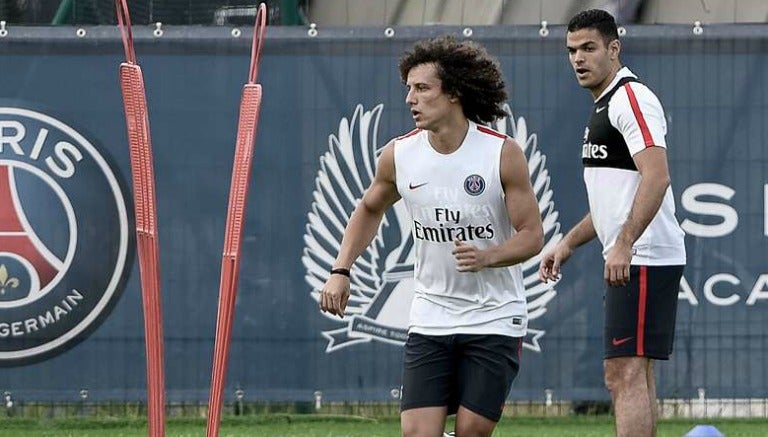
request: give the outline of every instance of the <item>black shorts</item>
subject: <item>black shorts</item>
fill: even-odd
[[[605,358],[628,356],[638,356],[664,360],[669,359],[673,346],[679,286],[684,266],[641,266],[631,265],[630,270],[630,280],[627,285],[620,287],[607,286],[604,299],[605,317],[604,342]]]
[[[518,372],[522,338],[497,335],[476,335],[462,334],[443,336],[429,336],[411,333],[406,341],[405,350],[401,410],[425,407],[448,406],[448,414],[456,414],[459,405],[496,422],[500,419],[507,395]]]

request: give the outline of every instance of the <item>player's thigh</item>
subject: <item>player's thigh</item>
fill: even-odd
[[[497,421],[492,420],[461,405],[458,410],[456,417],[456,423],[455,428],[456,436],[491,436],[495,428]]]
[[[453,349],[453,336],[429,336],[412,333],[408,336],[404,350],[404,358],[401,397],[401,411],[427,407],[448,407],[456,397],[456,367],[455,353]]]
[[[447,411],[447,407],[423,407],[409,409],[401,411],[401,428],[403,437],[442,437],[445,426]]]
[[[614,286],[606,285],[604,300],[605,323],[604,328],[604,344],[605,358],[608,359],[616,357],[637,356],[638,326],[638,314],[641,308],[640,299],[640,275],[641,267],[632,265],[630,269],[630,279],[628,283],[622,286]]]
[[[522,338],[498,335],[465,335],[459,336],[460,340],[459,390],[458,401],[461,406],[496,423],[500,419],[506,398],[519,370],[520,357]]]
[[[644,356],[655,359],[668,360],[673,350],[679,288],[684,266],[649,266],[646,273],[648,301],[644,324]]]
[[[679,284],[682,273],[683,266],[630,266],[630,280],[626,285],[618,287],[608,286],[605,293],[605,312],[604,347],[606,359],[625,356],[637,356],[658,359],[668,359],[672,350]]]

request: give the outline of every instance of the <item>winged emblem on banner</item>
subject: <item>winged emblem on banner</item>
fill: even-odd
[[[337,328],[321,333],[328,341],[326,353],[360,343],[378,341],[400,345],[404,344],[413,291],[414,248],[408,212],[402,202],[398,202],[385,215],[373,241],[351,268],[350,296],[345,319],[320,313],[337,324]],[[378,127],[383,108],[381,104],[368,111],[358,104],[351,118],[341,118],[338,133],[329,135],[328,150],[320,157],[320,168],[315,179],[312,205],[307,217],[302,263],[306,269],[305,280],[311,288],[311,296],[316,303],[339,249],[345,228],[352,212],[374,177],[377,159],[381,151],[378,140]],[[532,184],[543,220],[546,251],[562,239],[544,154],[538,148],[536,134],[528,134],[525,118],[514,119],[507,104],[504,108],[510,116],[493,123],[493,128],[514,138],[526,155]],[[522,265],[529,313],[528,334],[523,346],[534,351],[541,352],[539,340],[545,333],[544,329],[537,329],[535,321],[546,312],[546,306],[557,294],[553,283],[545,284],[538,280],[539,254]]]

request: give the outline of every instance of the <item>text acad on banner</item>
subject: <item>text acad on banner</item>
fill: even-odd
[[[739,227],[739,211],[730,203],[737,194],[736,190],[726,184],[706,182],[690,185],[682,193],[679,203],[688,216],[681,221],[681,226],[688,236],[698,238],[701,245],[706,245],[709,239],[733,238]],[[730,306],[742,303],[748,306],[753,306],[768,299],[768,273],[752,273],[748,269],[738,268],[739,275],[726,271],[706,272],[697,284],[691,284],[685,275],[681,282],[679,298],[693,306],[700,305],[700,295],[710,304],[722,307]],[[746,246],[732,252],[732,257],[723,257],[715,263],[724,268],[729,264],[736,266],[740,264],[745,265],[754,254]],[[761,247],[768,242],[762,238],[768,236],[768,184],[763,184],[762,215],[763,219],[761,239],[750,237],[749,240]],[[690,271],[692,256],[689,252],[689,266],[686,271]],[[740,232],[754,232],[754,228]]]

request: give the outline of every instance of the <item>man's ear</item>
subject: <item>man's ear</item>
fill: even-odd
[[[619,40],[618,39],[614,39],[610,43],[609,42],[608,49],[610,53],[610,59],[613,60],[617,60],[619,57],[620,52],[621,48],[621,44]]]

